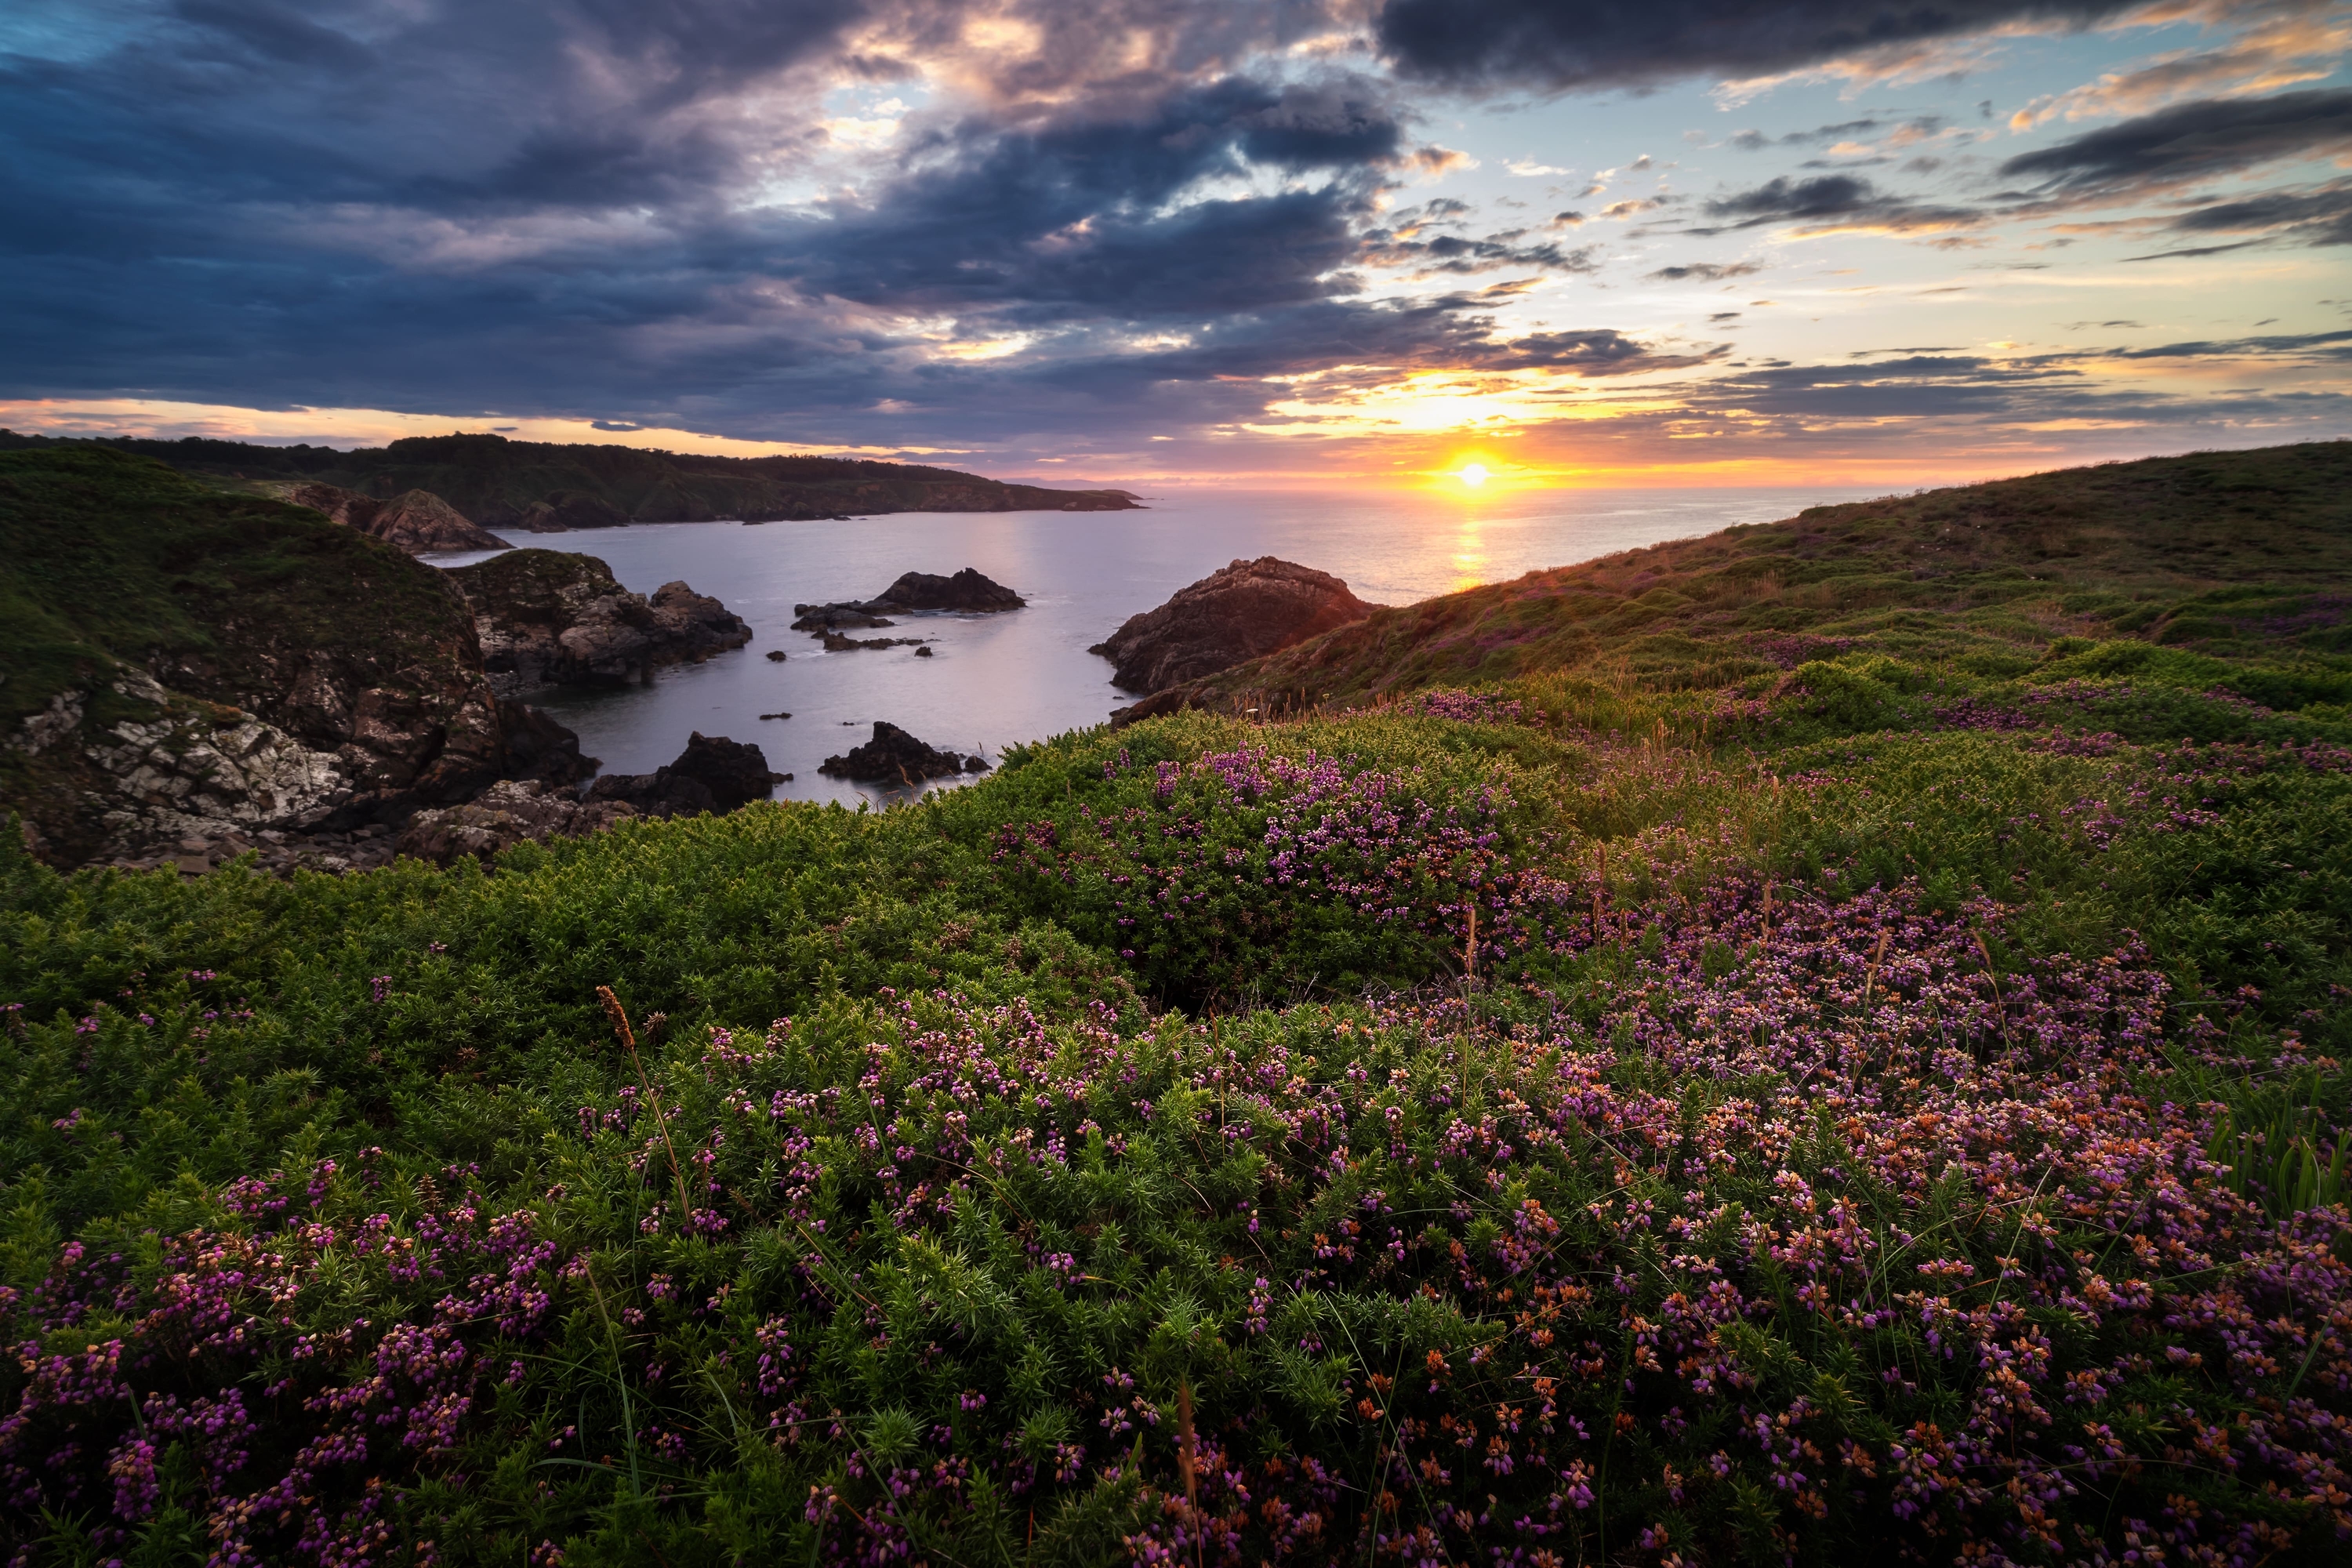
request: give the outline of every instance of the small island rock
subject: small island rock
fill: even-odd
[[[950,576],[913,572],[903,573],[884,593],[870,600],[795,605],[793,629],[821,636],[846,629],[887,627],[895,624],[885,616],[921,612],[992,614],[1025,607],[1025,599],[1013,590],[985,576],[974,568],[967,567]]]
[[[603,776],[593,782],[584,797],[588,802],[620,802],[645,815],[664,816],[728,812],[756,800],[767,799],[781,775],[771,773],[761,747],[723,737],[707,737],[697,731],[677,760],[649,774]]]
[[[983,758],[937,750],[887,721],[875,721],[871,740],[845,754],[827,758],[818,770],[824,773],[857,782],[909,784],[917,780],[986,771],[988,765]]]

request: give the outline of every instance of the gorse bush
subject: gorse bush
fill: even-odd
[[[1195,714],[1020,749],[984,784],[879,814],[772,805],[510,852],[495,868],[300,878],[57,875],[0,850],[0,1537],[23,1563],[1599,1563],[2334,1561],[2352,1530],[2352,1213],[2344,1206],[2351,752],[2318,707],[2216,741],[2116,720],[2146,669],[2026,682],[1812,647],[1748,698],[1543,680],[1265,728]]]

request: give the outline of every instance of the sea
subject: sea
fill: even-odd
[[[909,793],[825,777],[819,764],[868,738],[875,721],[888,721],[933,746],[996,759],[1005,746],[1098,724],[1135,697],[1111,686],[1109,661],[1087,651],[1126,620],[1232,561],[1271,554],[1339,575],[1365,601],[1394,605],[1658,542],[1791,516],[1809,506],[1869,498],[1876,489],[1545,489],[1497,493],[1248,491],[1187,488],[1145,498],[1144,510],[1117,512],[902,513],[843,521],[653,523],[526,539],[529,544],[595,555],[625,586],[645,595],[675,579],[719,599],[755,631],[747,647],[660,671],[649,684],[612,690],[544,689],[527,698],[574,731],[607,773],[646,773],[675,759],[694,731],[758,743],[774,772],[793,773],[776,798],[885,805]],[[900,629],[852,635],[930,638],[930,658],[906,647],[826,654],[815,637],[790,630],[794,604],[871,599],[907,570],[949,574],[969,565],[1024,595],[1026,608],[992,616],[920,615],[898,617]],[[445,567],[488,558],[489,552],[426,555]]]

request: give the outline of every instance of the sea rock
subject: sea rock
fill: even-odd
[[[950,611],[966,613],[995,613],[1024,607],[1025,600],[1012,589],[995,582],[969,566],[949,576],[910,572],[902,574],[877,599],[877,603],[892,605],[908,611]]]
[[[593,781],[583,797],[590,802],[624,802],[641,813],[662,816],[729,812],[755,800],[767,799],[781,776],[770,771],[761,747],[723,737],[707,737],[697,731],[676,761],[649,774],[602,776]]]
[[[902,646],[920,646],[924,639],[917,638],[852,638],[829,630],[819,634],[824,650],[828,652],[843,652],[859,649],[878,649]]]
[[[536,781],[553,785],[575,784],[595,775],[599,759],[581,755],[578,734],[541,710],[512,698],[499,699],[499,711],[506,754],[505,773],[509,779]]]
[[[436,494],[415,488],[385,500],[320,482],[268,483],[261,488],[279,499],[320,511],[333,521],[380,539],[413,554],[434,552],[508,548],[508,542],[474,523]]]
[[[897,622],[846,605],[816,606],[795,606],[796,619],[789,629],[820,634],[834,630],[883,628],[895,626]]]
[[[1128,619],[1109,638],[1088,650],[1114,661],[1114,684],[1129,691],[1151,694],[1286,647],[1366,616],[1378,607],[1355,597],[1342,579],[1268,555],[1254,561],[1234,561],[1227,567],[1177,592],[1162,605]]]
[[[450,572],[472,613],[491,686],[504,695],[544,685],[617,686],[646,681],[658,667],[698,661],[751,641],[751,630],[716,598],[696,593],[682,581],[663,584],[649,600],[622,587],[603,561],[584,555],[527,548]]]
[[[950,576],[906,572],[880,595],[871,600],[795,605],[793,629],[822,636],[830,631],[891,626],[888,616],[922,612],[992,614],[1024,607],[1025,600],[1012,589],[967,566]]]
[[[876,721],[870,740],[845,754],[827,758],[818,770],[823,773],[858,782],[911,784],[914,780],[983,772],[990,766],[983,758],[934,749],[893,724]]]
[[[498,783],[471,803],[416,812],[393,845],[392,853],[446,866],[468,856],[485,859],[523,842],[586,835],[638,815],[634,806],[617,799],[583,800],[539,780],[512,780]]]

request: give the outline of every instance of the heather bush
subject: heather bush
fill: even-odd
[[[32,1563],[1107,1563],[2329,1562],[2351,1533],[2352,1243],[2344,1191],[2351,756],[2318,717],[2226,743],[2119,730],[2093,676],[2048,685],[1856,661],[1844,729],[1824,734],[1793,683],[1728,722],[1723,695],[1538,682],[1268,727],[1194,715],[1024,747],[985,784],[882,813],[773,805],[511,852],[493,868],[268,879],[51,873],[1,849],[0,1541]]]

